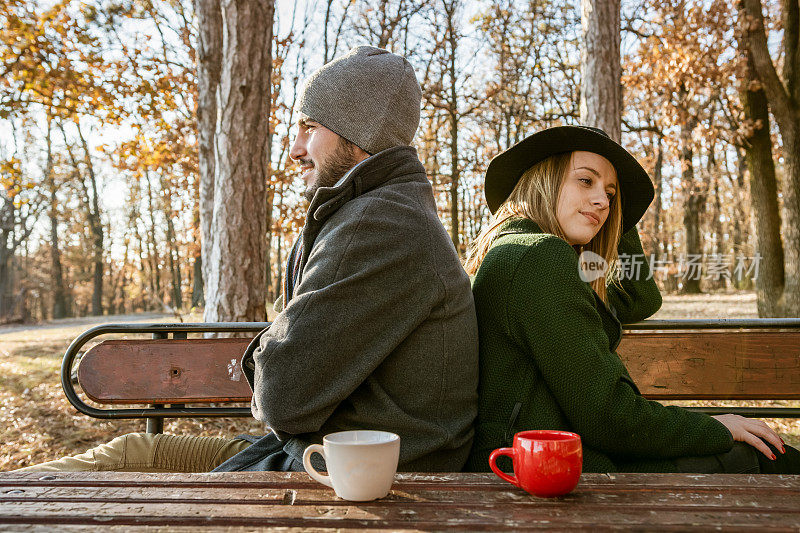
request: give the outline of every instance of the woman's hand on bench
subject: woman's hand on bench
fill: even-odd
[[[775,431],[764,422],[760,420],[752,419],[732,414],[727,414],[723,415],[712,416],[724,425],[729,431],[735,441],[740,441],[749,444],[758,450],[770,459],[775,460],[775,456],[764,441],[769,442],[774,448],[780,450],[782,454],[785,452],[782,440]]]

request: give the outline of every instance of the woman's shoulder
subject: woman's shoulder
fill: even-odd
[[[526,284],[539,282],[548,283],[557,282],[566,276],[574,275],[578,279],[578,257],[573,248],[564,240],[554,235],[545,233],[509,233],[498,237],[484,258],[478,271],[473,286],[478,285],[515,284],[519,282]]]

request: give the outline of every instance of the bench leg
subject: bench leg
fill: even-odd
[[[161,416],[156,418],[146,418],[146,433],[156,434],[163,433],[164,420]],[[160,404],[154,404],[150,406],[156,408],[164,406]]]
[[[163,433],[163,419],[159,418],[148,418],[146,421],[146,432],[149,433],[156,434]]]

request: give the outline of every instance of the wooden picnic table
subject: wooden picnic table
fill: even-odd
[[[93,528],[102,531],[120,529],[251,530],[255,528],[433,530],[457,528],[465,530],[580,529],[710,530],[800,530],[800,476],[649,474],[585,474],[574,493],[559,499],[537,499],[489,474],[398,474],[391,494],[385,499],[364,503],[346,502],[302,473],[255,472],[208,474],[78,473],[0,473],[0,527],[16,530],[67,530]]]

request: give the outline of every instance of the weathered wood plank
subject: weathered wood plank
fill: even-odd
[[[85,353],[78,368],[78,380],[87,396],[96,402],[111,404],[146,403],[249,402],[252,393],[241,370],[240,359],[250,339],[106,340],[96,345]]]
[[[647,474],[584,474],[577,490],[565,498],[550,500],[534,498],[489,474],[400,474],[390,497],[376,502],[352,503],[336,499],[332,492],[309,480],[307,474],[266,472],[211,474],[69,473],[49,474],[33,473],[0,473],[0,523],[26,530],[56,524],[74,527],[112,527],[211,528],[215,530],[261,527],[303,528],[364,528],[401,530],[461,528],[479,530],[558,528],[582,529],[609,528],[707,529],[718,526],[727,529],[797,530],[800,526],[800,476]]]
[[[0,523],[32,523],[169,525],[218,525],[361,528],[366,527],[386,529],[404,528],[439,529],[454,527],[474,529],[508,528],[519,529],[544,526],[559,527],[592,525],[596,527],[628,525],[654,526],[687,524],[768,528],[775,527],[800,527],[799,513],[767,511],[752,507],[701,508],[697,510],[683,506],[661,506],[656,503],[648,508],[637,508],[570,505],[554,506],[544,501],[540,506],[525,506],[508,504],[476,508],[469,506],[424,506],[356,504],[344,506],[319,505],[287,506],[232,505],[221,502],[193,505],[125,503],[4,502],[0,507]]]
[[[624,334],[617,351],[644,395],[654,399],[772,399],[800,399],[800,331],[746,331],[728,332],[716,331],[666,332],[632,331]]]
[[[661,487],[641,487],[581,484],[569,497],[552,500],[539,499],[509,485],[503,490],[465,490],[418,488],[395,488],[387,498],[374,503],[375,505],[446,506],[494,507],[498,504],[511,504],[525,506],[560,506],[578,503],[582,506],[597,505],[609,508],[616,506],[651,508],[656,501],[659,506],[716,507],[758,506],[763,511],[800,513],[796,504],[800,502],[800,490],[782,487],[767,489],[759,485],[719,488],[665,486]],[[41,486],[9,488],[3,485],[0,489],[0,503],[39,501],[73,503],[85,502],[102,503],[130,503],[166,504],[171,503],[191,505],[217,502],[233,505],[314,505],[319,504],[345,506],[352,504],[334,497],[332,490],[319,486],[300,490],[288,489],[177,487],[85,487]]]
[[[315,488],[321,486],[304,472],[242,472],[220,473],[148,473],[126,472],[0,472],[0,487],[27,486],[98,486],[183,487],[194,486],[205,488],[284,488],[288,489]],[[744,487],[755,486],[767,489],[782,488],[800,490],[800,475],[708,474],[669,474],[622,473],[604,474],[588,473],[581,476],[580,486],[610,485],[629,488],[644,487],[692,487],[740,489]],[[506,490],[510,485],[492,474],[472,473],[397,473],[394,486],[410,489],[440,487],[447,487],[453,490]]]
[[[157,525],[112,525],[105,523],[90,525],[73,525],[48,523],[42,524],[24,524],[16,523],[12,528],[0,523],[0,528],[4,531],[39,533],[68,532],[82,532],[91,531],[99,533],[114,532],[145,532],[149,533],[178,532],[196,533],[199,527],[195,525],[190,526],[174,525],[167,526]],[[263,528],[258,528],[242,526],[214,525],[204,525],[201,529],[203,533],[233,533],[263,531]],[[268,529],[270,533],[331,533],[331,528],[272,527]],[[406,530],[397,530],[398,533],[403,533],[420,530],[408,529]]]

